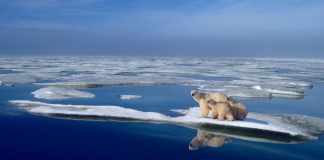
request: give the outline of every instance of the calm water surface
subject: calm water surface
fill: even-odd
[[[70,104],[105,105],[115,105],[132,108],[143,111],[152,111],[174,116],[179,115],[168,110],[173,109],[184,109],[197,105],[189,94],[193,87],[187,86],[165,85],[143,86],[120,86],[84,89],[97,95],[92,99],[78,99],[50,101],[35,99],[31,92],[41,87],[34,85],[18,85],[13,87],[0,86],[0,159],[323,159],[324,136],[318,140],[297,144],[278,144],[258,142],[244,140],[212,134],[208,135],[211,139],[226,140],[225,144],[219,144],[215,147],[202,147],[196,150],[189,150],[189,144],[197,134],[197,130],[184,127],[166,124],[135,123],[123,122],[104,122],[60,119],[34,115],[19,110],[10,104],[7,100],[20,99],[26,99],[51,103]],[[249,111],[265,113],[285,113],[304,114],[324,118],[324,106],[322,101],[324,93],[324,85],[316,83],[314,88],[308,91],[304,99],[282,99],[278,98],[266,99],[242,99],[238,100],[248,105]],[[144,99],[128,100],[119,100],[119,94],[136,94],[143,95]],[[201,130],[199,134],[208,134]]]

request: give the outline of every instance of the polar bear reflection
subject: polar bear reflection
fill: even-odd
[[[197,136],[194,137],[191,141],[189,145],[189,150],[196,150],[202,147],[210,146],[211,147],[220,147],[225,144],[231,142],[231,138],[226,136],[214,134],[214,133],[209,132],[202,130],[197,130]]]

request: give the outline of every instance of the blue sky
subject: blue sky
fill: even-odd
[[[324,1],[316,0],[273,0],[269,1],[263,0],[0,0],[0,55],[118,55],[189,56],[226,56],[231,57],[235,56],[246,57],[295,57],[324,58]]]

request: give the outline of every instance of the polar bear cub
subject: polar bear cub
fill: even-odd
[[[209,106],[212,110],[212,117],[213,119],[224,120],[232,121],[234,120],[234,116],[233,115],[232,110],[228,103],[219,103],[211,99],[210,98],[207,102]]]
[[[222,102],[226,103],[228,102],[227,97],[226,95],[218,92],[210,93],[204,93],[194,90],[192,90],[191,93],[191,95],[195,101],[199,103],[199,106],[201,110],[202,117],[207,118],[210,110],[212,110],[212,108],[208,105],[207,101],[211,99],[217,102]]]

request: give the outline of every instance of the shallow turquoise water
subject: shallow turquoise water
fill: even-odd
[[[7,102],[13,99],[25,99],[52,103],[69,104],[115,105],[132,108],[143,111],[152,111],[174,116],[178,115],[168,110],[173,109],[184,109],[197,105],[190,95],[190,90],[195,88],[188,86],[165,85],[143,86],[119,86],[85,89],[97,95],[92,99],[78,99],[49,101],[36,99],[29,93],[41,87],[34,85],[18,85],[14,87],[0,86],[0,126],[1,130],[0,137],[0,159],[63,159],[107,159],[211,159],[323,159],[324,140],[321,136],[319,140],[296,144],[276,144],[256,142],[233,138],[231,142],[219,147],[205,147],[193,151],[188,149],[189,142],[198,134],[196,130],[184,127],[166,124],[133,123],[125,122],[103,122],[59,119],[34,115],[19,110]],[[309,90],[303,99],[282,99],[278,98],[266,99],[238,99],[247,105],[250,111],[256,112],[277,114],[282,113],[304,114],[324,118],[324,106],[321,102],[324,89],[324,84],[315,84],[313,89]],[[135,94],[144,95],[143,99],[123,101],[119,99],[119,94]]]

